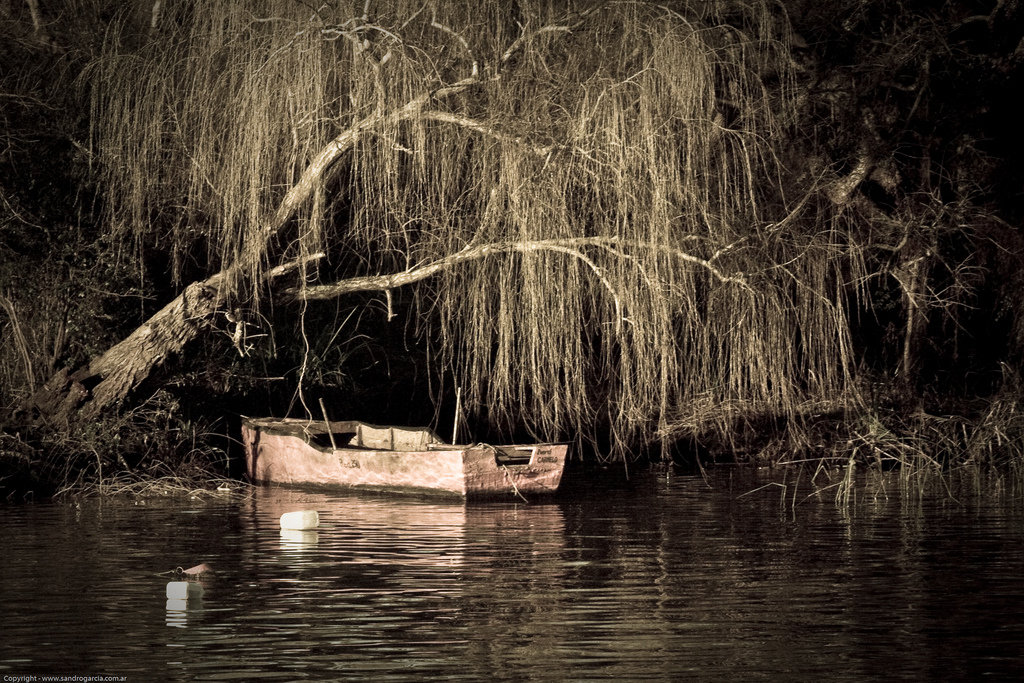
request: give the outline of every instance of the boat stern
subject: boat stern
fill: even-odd
[[[465,451],[464,462],[466,485],[466,495],[472,497],[491,497],[513,495],[549,495],[556,492],[560,484],[568,452],[568,444],[538,444],[503,446],[480,444],[469,448]]]

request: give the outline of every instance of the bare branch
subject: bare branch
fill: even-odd
[[[487,244],[467,247],[455,254],[393,274],[353,277],[330,284],[286,290],[284,294],[305,300],[323,300],[361,291],[384,291],[424,280],[444,270],[460,264],[499,254],[515,252],[525,253],[547,251],[565,253],[581,260],[602,279],[602,284],[614,294],[614,289],[604,277],[599,267],[581,252],[580,248],[591,247],[608,248],[613,245],[662,251],[682,260],[702,267],[723,283],[730,282],[747,287],[745,280],[740,276],[727,276],[708,261],[667,245],[627,240],[614,237],[587,237]]]
[[[161,8],[161,0],[154,0],[151,10],[150,26],[149,27],[151,34],[155,33],[159,23]]]
[[[402,41],[398,35],[376,24],[368,23],[365,15],[360,19],[365,22],[353,28],[344,28],[351,20],[339,26],[332,26],[321,29],[320,33],[329,40],[336,40],[339,36],[344,38],[351,43],[355,52],[368,62],[375,72],[379,74],[381,67],[391,59],[392,53],[389,49],[379,60],[370,52],[371,44],[368,39],[359,37],[360,31],[375,31],[382,34],[396,43],[401,45]]]
[[[503,142],[509,142],[524,146],[538,156],[545,157],[555,149],[555,145],[539,146],[528,143],[524,138],[512,135],[499,130],[494,127],[483,122],[469,117],[437,110],[422,112],[420,119],[449,123],[475,131]]]
[[[317,155],[304,170],[300,178],[287,193],[280,203],[271,221],[263,226],[256,240],[247,245],[245,261],[252,263],[257,259],[267,241],[292,217],[298,208],[311,196],[316,185],[322,181],[328,170],[338,158],[351,149],[364,134],[379,126],[412,119],[421,114],[423,108],[428,102],[442,99],[461,92],[480,82],[475,75],[454,83],[420,95],[399,108],[387,114],[376,112],[362,119],[331,140]]]
[[[43,24],[42,14],[39,5],[38,0],[27,0],[34,31],[35,38],[43,45],[52,45],[52,41]]]
[[[40,10],[38,0],[27,0],[27,3],[32,21],[34,30],[37,36],[45,36],[45,30],[42,24],[42,19]]]
[[[853,193],[868,176],[875,165],[869,151],[865,149],[859,158],[856,165],[846,176],[832,184],[828,191],[829,198],[837,205],[842,206],[848,203]]]
[[[432,12],[431,26],[440,30],[450,35],[458,41],[472,61],[472,69],[471,73],[473,77],[477,76],[479,72],[478,66],[478,62],[471,49],[467,40],[461,34],[446,26],[436,21],[436,12]]]
[[[525,25],[521,34],[506,50],[499,61],[503,65],[508,62],[523,45],[533,39],[546,33],[570,33],[579,26],[588,18],[603,8],[606,3],[600,2],[581,12],[567,12],[560,23],[546,24],[533,31],[527,31]]]
[[[269,270],[264,277],[264,280],[269,283],[275,279],[323,258],[327,255],[323,252],[317,252],[279,265]]]

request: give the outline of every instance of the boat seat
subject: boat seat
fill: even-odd
[[[353,448],[373,450],[424,451],[440,440],[431,430],[396,427],[375,427],[359,423],[350,423],[355,428],[333,432],[333,443],[338,448]],[[309,442],[320,448],[332,448],[331,433],[323,431],[309,435]]]

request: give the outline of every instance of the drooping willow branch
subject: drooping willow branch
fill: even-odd
[[[555,150],[556,145],[549,145],[543,146],[532,143],[521,137],[512,135],[482,121],[465,116],[443,111],[424,111],[419,118],[423,120],[428,120],[452,124],[468,130],[472,130],[501,142],[510,142],[520,145],[541,157],[545,157]]]
[[[661,251],[682,261],[700,266],[722,283],[734,283],[748,288],[746,280],[742,275],[726,275],[709,261],[693,255],[671,246],[607,236],[524,241],[520,242],[492,243],[466,247],[457,253],[392,274],[352,277],[334,283],[287,289],[284,294],[306,300],[325,300],[356,292],[371,291],[384,291],[404,286],[427,279],[443,270],[465,263],[505,253],[557,252],[566,254],[583,262],[616,299],[617,308],[621,308],[615,289],[598,265],[581,250],[587,247],[597,247],[607,249],[613,246]]]
[[[316,186],[323,180],[325,173],[345,152],[349,150],[368,132],[379,126],[396,123],[415,118],[427,103],[456,94],[480,82],[477,77],[473,76],[430,92],[426,92],[397,109],[387,114],[376,113],[366,117],[337,136],[326,145],[304,170],[300,178],[289,190],[281,201],[272,219],[261,230],[257,239],[248,244],[248,259],[256,258],[264,248],[266,241],[285,224],[312,195]]]
[[[537,146],[475,119],[438,110],[423,111],[427,105],[462,93],[471,87],[500,80],[503,74],[499,71],[482,78],[475,61],[471,74],[453,83],[424,92],[388,113],[377,111],[355,123],[326,144],[306,167],[298,180],[285,195],[271,219],[265,223],[255,239],[247,243],[243,262],[255,268],[268,240],[292,218],[300,207],[309,200],[318,184],[322,182],[326,173],[344,153],[351,150],[364,135],[374,130],[414,119],[429,120],[450,123],[502,141],[512,141],[521,143],[538,155],[543,156],[553,151],[553,146]],[[554,22],[531,32],[524,30],[522,34],[502,55],[501,63],[505,64],[522,48],[528,39],[546,32],[568,32],[572,26],[564,22]]]

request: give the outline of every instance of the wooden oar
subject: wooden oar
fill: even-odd
[[[327,415],[324,403],[322,397],[319,400],[319,404],[321,408],[325,423],[327,427],[329,437],[333,450],[337,450],[337,448],[333,432],[333,428]]]

